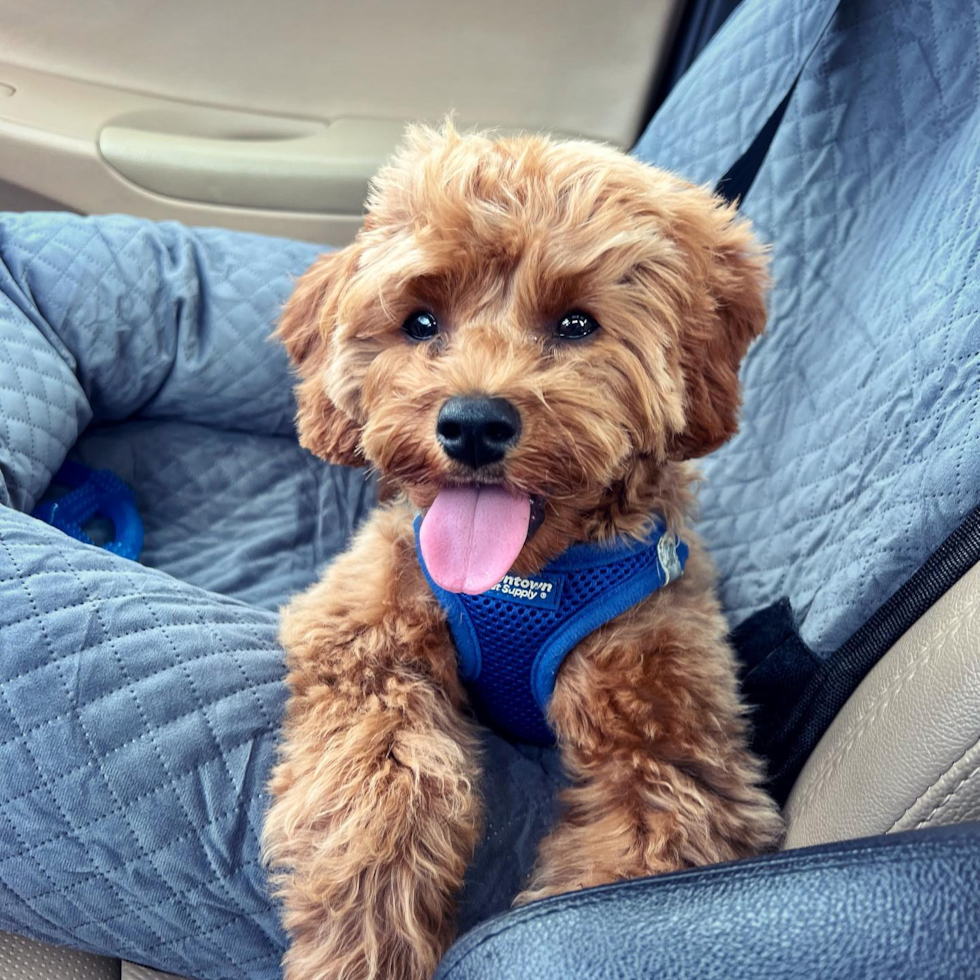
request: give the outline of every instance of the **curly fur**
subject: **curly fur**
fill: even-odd
[[[298,282],[278,331],[298,369],[298,426],[303,445],[329,460],[375,467],[391,495],[317,585],[286,608],[282,629],[291,692],[264,840],[292,942],[284,963],[287,980],[426,980],[452,937],[453,901],[481,829],[476,741],[445,620],[415,560],[412,519],[445,486],[463,478],[434,438],[437,409],[450,395],[483,392],[510,399],[523,416],[523,436],[505,460],[481,476],[545,498],[545,521],[520,554],[516,569],[532,572],[575,542],[642,534],[656,511],[692,545],[685,577],[590,635],[566,658],[549,713],[571,781],[560,822],[546,840],[521,902],[587,886],[747,856],[775,846],[782,830],[778,813],[761,788],[761,767],[746,749],[746,726],[709,559],[688,527],[695,470],[685,461],[716,449],[738,428],[739,362],[765,324],[766,259],[744,220],[708,192],[600,145],[533,137],[502,139],[459,134],[413,128],[400,154],[375,180],[364,226],[351,247],[322,257]],[[602,329],[583,343],[561,344],[552,339],[556,319],[573,307],[596,316]],[[421,307],[433,310],[445,328],[435,342],[412,346],[399,330],[407,315]]]

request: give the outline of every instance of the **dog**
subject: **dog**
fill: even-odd
[[[298,281],[277,330],[297,370],[298,433],[305,448],[335,463],[374,468],[388,495],[321,580],[283,610],[281,639],[287,654],[289,696],[263,843],[291,942],[283,963],[287,980],[426,980],[452,939],[454,900],[481,829],[477,727],[457,658],[461,628],[450,603],[507,589],[513,603],[551,601],[552,563],[577,549],[639,556],[655,586],[576,640],[558,665],[543,716],[569,778],[560,819],[544,842],[520,903],[601,884],[740,858],[773,849],[781,838],[781,816],[764,790],[762,766],[747,748],[747,726],[709,557],[689,525],[697,473],[689,461],[722,446],[738,429],[740,361],[766,322],[767,259],[745,220],[710,192],[602,145],[537,137],[497,138],[457,130],[411,128],[403,147],[372,183],[363,226],[352,245],[321,257]]]

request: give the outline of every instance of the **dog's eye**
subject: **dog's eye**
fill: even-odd
[[[572,311],[564,315],[558,322],[555,333],[556,337],[566,340],[577,340],[582,339],[599,329],[599,324],[594,318],[587,314],[577,311]]]
[[[438,334],[439,330],[438,323],[434,315],[426,311],[417,311],[409,316],[402,326],[402,330],[414,341],[423,341],[430,340]]]

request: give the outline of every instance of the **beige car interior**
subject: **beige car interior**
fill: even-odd
[[[452,111],[459,123],[511,130],[549,130],[629,146],[636,137],[676,25],[680,0],[538,0],[500,0],[492,4],[413,0],[389,4],[343,0],[282,6],[256,0],[85,2],[0,0],[0,209],[58,208],[87,213],[116,212],[279,235],[336,245],[347,243],[357,230],[367,181],[396,146],[408,120],[438,121]]]
[[[86,213],[119,212],[343,244],[357,229],[368,179],[393,149],[408,119],[438,120],[452,110],[462,124],[579,134],[628,148],[644,121],[645,100],[665,61],[681,4],[678,0],[538,0],[498,0],[491,4],[412,0],[389,4],[337,0],[281,6],[255,0],[85,2],[0,0],[0,210],[65,209]],[[869,673],[813,752],[787,802],[788,848],[980,817],[980,570],[978,565],[921,617]],[[158,980],[166,975],[116,959],[92,956],[0,933],[0,980]]]

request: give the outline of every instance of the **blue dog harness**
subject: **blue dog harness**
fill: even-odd
[[[460,672],[469,689],[474,706],[482,721],[514,740],[545,746],[555,740],[545,717],[560,665],[568,653],[586,636],[681,575],[688,556],[688,548],[659,521],[648,539],[607,545],[576,544],[532,576],[507,575],[497,587],[478,595],[454,594],[439,587],[430,577],[417,541],[422,517],[415,521],[416,546],[420,565],[433,591],[445,611],[458,656]]]

